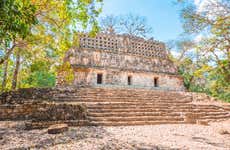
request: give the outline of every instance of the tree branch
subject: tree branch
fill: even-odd
[[[0,65],[4,63],[9,57],[12,53],[14,49],[16,46],[15,42],[14,40],[12,47],[6,50],[6,53],[4,57],[0,59]]]

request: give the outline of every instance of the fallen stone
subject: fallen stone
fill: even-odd
[[[209,125],[207,121],[199,120],[197,120],[197,124],[199,125],[203,125],[208,126]]]
[[[230,132],[229,131],[225,129],[222,129],[218,132],[222,135],[230,134]]]
[[[68,125],[66,124],[54,124],[56,125],[51,125],[48,129],[48,134],[57,134],[62,133],[66,131],[68,131]]]

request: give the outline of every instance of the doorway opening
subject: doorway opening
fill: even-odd
[[[159,79],[160,78],[156,77],[154,79],[154,87],[159,87]]]
[[[132,85],[132,76],[128,76],[127,82],[128,80],[128,85]]]
[[[99,73],[101,74],[97,74],[97,84],[102,84],[102,80],[103,74]]]

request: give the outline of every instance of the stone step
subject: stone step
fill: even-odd
[[[208,108],[206,107],[211,108],[218,108],[216,109],[221,108],[222,108],[224,107],[213,105],[201,105],[195,104],[196,108],[201,108],[199,109]]]
[[[175,121],[183,121],[184,119],[183,117],[173,116],[149,116],[133,117],[116,117],[112,116],[108,117],[102,116],[104,117],[90,117],[89,115],[88,119],[91,121],[116,121],[114,122],[119,121],[158,121],[162,120]]]
[[[68,95],[58,96],[54,96],[54,98],[74,98],[72,99],[77,98],[75,99],[82,98],[93,98],[91,99],[98,98],[110,98],[117,99],[122,98],[126,99],[131,97],[136,98],[144,98],[140,95],[141,96],[129,95],[131,96],[126,95],[122,96],[123,95],[119,95],[115,94],[117,95]],[[150,96],[145,98],[148,99],[153,98],[151,99],[158,98],[162,98],[159,96]],[[164,98],[166,98],[165,96]],[[168,98],[170,98],[169,96]]]
[[[110,121],[92,121],[91,120],[90,125],[97,126],[131,126],[136,125],[134,126],[139,125],[151,125],[166,124],[187,124],[183,121],[172,121],[166,120],[163,120],[159,121],[116,121],[118,122]]]
[[[140,112],[136,111],[132,112],[131,111],[129,112],[89,112],[89,116],[182,116],[186,114],[182,112],[153,112],[151,111],[147,112],[149,111]],[[226,112],[193,112],[193,114],[198,115],[202,117],[203,116],[222,116],[222,115],[226,116],[230,115],[230,113]],[[190,113],[188,112],[187,112],[185,113]]]
[[[193,110],[189,109],[183,109],[183,108],[181,109],[177,108],[177,109],[161,108],[162,109],[158,108],[131,108],[133,109],[128,108],[116,109],[106,108],[96,109],[92,109],[88,108],[88,111],[91,112],[102,112],[100,113],[105,112],[147,112],[145,111],[152,112],[175,112],[173,113],[178,112],[192,112],[190,113],[199,112],[204,112],[202,113],[209,112],[220,112],[219,110],[213,109],[202,109],[204,110],[196,109]]]
[[[69,103],[78,103],[93,104],[93,105],[96,104],[102,104],[100,105],[106,104],[117,105],[115,104],[119,105],[119,104],[123,105],[127,104],[128,105],[140,105],[144,104],[153,105],[166,105],[177,106],[184,105],[189,106],[187,105],[193,106],[193,105],[189,103],[191,102],[181,102],[183,101],[179,102],[165,101],[138,101],[140,100],[132,101],[121,101],[123,100],[117,101],[101,101],[93,100],[89,101],[79,100],[73,100],[57,101],[55,99],[55,102],[60,103],[66,103],[64,102]]]
[[[103,110],[101,111],[108,110],[115,110],[115,111],[123,109],[124,110],[128,110],[132,111],[133,110],[135,111],[144,109],[153,111],[156,110],[160,110],[164,111],[165,110],[174,111],[178,110],[183,111],[181,110],[189,111],[187,110],[194,111],[200,111],[200,109],[192,109],[188,107],[175,107],[165,106],[161,105],[163,106],[135,106],[137,107],[133,106],[117,106],[119,107],[115,106],[103,106],[99,107],[97,106],[93,106],[87,107],[89,111],[94,110]],[[202,109],[206,112],[210,110],[219,111],[221,110],[211,109]]]
[[[184,92],[169,91],[155,90],[150,90],[134,89],[115,89],[107,88],[103,89],[91,88],[90,89],[84,88],[80,88],[82,89],[68,90],[64,90],[60,91],[56,90],[57,91],[52,93],[55,94],[65,94],[65,93],[69,94],[73,93],[88,94],[105,94],[109,95],[119,93],[124,94],[128,94],[133,93],[134,95],[138,94],[147,95],[151,94],[162,95],[162,94],[169,95],[173,95],[171,96],[177,95],[186,96],[182,93]]]
[[[141,95],[136,95],[132,94],[130,95],[124,94],[126,95],[122,95],[119,93],[112,95],[91,95],[87,94],[83,95],[79,94],[80,95],[56,95],[52,97],[57,98],[61,98],[59,99],[65,98],[63,99],[68,98],[76,99],[81,98],[93,98],[91,99],[98,98],[114,98],[112,99],[122,98],[126,99],[131,97],[133,98],[150,99],[159,99],[157,98],[166,99],[173,99],[171,98],[178,99],[191,99],[191,97],[177,96],[170,96],[154,95],[150,96],[152,95],[147,96]]]
[[[85,100],[83,101],[87,100],[90,101],[92,100],[97,101],[101,100],[99,101],[117,101],[121,100],[126,101],[126,100],[133,101],[137,100],[140,101],[153,101],[157,100],[166,101],[172,101],[172,100],[176,102],[177,101],[191,102],[193,100],[189,99],[174,97],[167,97],[169,98],[163,97],[146,97],[148,98],[141,97],[137,97],[131,96],[127,97],[117,96],[119,97],[110,96],[106,97],[104,96],[92,97],[88,96],[82,97],[75,97],[71,96],[71,97],[66,96],[64,97],[55,97],[52,99],[57,100]]]
[[[62,102],[66,101],[64,102],[75,102],[90,103],[94,103],[92,102],[97,103],[129,103],[138,104],[147,103],[152,104],[150,103],[155,104],[153,103],[161,104],[159,103],[166,104],[179,104],[177,105],[182,104],[190,104],[190,102],[188,101],[181,101],[165,100],[130,100],[132,99],[126,100],[121,99],[117,100],[109,100],[97,99],[99,100],[94,99],[86,100],[82,99],[78,100],[73,100],[70,99],[66,100],[49,100],[51,101]]]
[[[129,99],[130,100],[119,99],[115,100],[111,100],[107,99],[109,100],[99,99],[91,99],[87,100],[83,99],[79,100],[73,100],[69,99],[67,100],[63,100],[61,101],[76,102],[74,101],[79,102],[96,102],[100,103],[107,102],[123,102],[136,103],[140,103],[138,104],[143,103],[162,103],[177,104],[181,104],[190,103],[190,101],[183,101],[179,100],[181,101],[177,100],[179,101],[167,100],[137,100],[139,99],[135,100]]]
[[[165,107],[176,108],[178,107],[192,109],[194,108],[194,105],[192,104],[188,104],[166,103],[160,103],[144,102],[146,103],[140,102],[109,102],[78,102],[80,101],[66,102],[67,101],[61,102],[60,101],[55,103],[60,104],[70,104],[74,105],[83,104],[87,106],[89,108],[97,108],[99,109],[105,107],[113,107],[114,105],[114,109],[116,107],[120,108],[119,107],[123,108],[121,107],[142,107],[140,106],[147,107],[153,107],[157,106],[161,107],[161,106]]]
[[[168,113],[162,112],[164,113],[160,112],[128,112],[130,113],[124,112],[118,112],[120,113],[114,112],[109,112],[107,113],[89,113],[89,116],[92,117],[112,117],[110,116],[117,117],[132,117],[139,116],[137,117],[148,116],[181,116],[181,113]]]
[[[99,103],[89,104],[91,103],[86,103],[89,108],[96,108],[111,107],[115,108],[120,107],[126,107],[128,106],[133,107],[146,106],[150,107],[154,106],[176,108],[180,108],[197,109],[211,109],[224,110],[224,108],[219,106],[209,105],[203,106],[199,106],[192,104],[175,103],[169,103],[159,102],[155,103],[151,102],[121,102],[113,103],[107,102],[109,103],[97,102]]]
[[[230,113],[226,112],[205,112],[199,111],[201,112],[195,112],[193,113],[202,117],[211,116],[220,116],[225,115],[223,116],[228,115],[230,115]]]
[[[213,119],[211,120],[220,119],[230,119],[230,114],[225,114],[227,115],[208,115],[200,117],[198,118],[201,119]]]
[[[99,105],[95,104],[97,105],[87,105],[89,109],[96,109],[109,108],[113,109],[126,108],[159,108],[157,107],[162,108],[168,108],[171,106],[169,105],[162,105],[146,104],[132,104],[128,105],[130,104],[118,105]]]
[[[131,89],[132,90],[124,89],[114,89],[106,88],[102,90],[99,90],[95,88],[88,89],[84,88],[80,88],[82,89],[72,90],[66,90],[53,92],[53,95],[70,95],[74,94],[76,95],[80,94],[97,95],[113,95],[119,93],[122,95],[142,95],[146,96],[153,95],[163,95],[170,96],[168,95],[177,96],[188,96],[190,95],[185,95],[184,92],[169,91],[151,90],[145,90],[137,89],[139,90]]]
[[[138,108],[142,107],[146,108],[147,107],[156,107],[173,108],[184,108],[191,109],[195,109],[197,108],[193,105],[189,105],[183,104],[185,105],[179,104],[162,103],[130,103],[126,102],[128,103],[112,103],[114,104],[109,103],[105,104],[101,103],[96,103],[92,104],[88,103],[85,104],[89,107],[87,108],[128,108],[126,107],[131,108],[135,107],[134,108],[138,107]]]
[[[54,89],[56,90],[52,92],[55,93],[89,93],[87,94],[101,93],[105,92],[109,94],[114,93],[120,92],[121,93],[131,92],[134,93],[141,93],[146,95],[146,94],[150,93],[154,93],[158,94],[167,93],[165,94],[171,93],[172,95],[177,94],[183,95],[182,94],[183,92],[170,91],[166,91],[150,89],[141,89],[125,88],[106,88],[100,87],[102,88],[96,87],[97,88],[87,87],[83,87],[79,88],[73,87],[74,88],[62,89],[64,88]]]

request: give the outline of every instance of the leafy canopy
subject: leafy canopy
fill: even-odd
[[[24,1],[18,0],[2,0],[0,4],[0,42],[7,41],[9,41],[8,42],[17,37],[24,38],[30,33],[31,27],[33,25],[37,23],[37,19],[35,15],[36,9],[36,7],[32,4],[30,0],[22,0]]]

